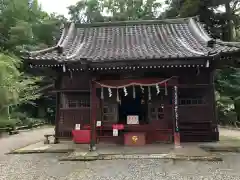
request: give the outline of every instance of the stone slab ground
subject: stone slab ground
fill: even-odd
[[[214,152],[236,152],[240,153],[240,141],[239,137],[227,136],[220,136],[220,141],[215,143],[208,143],[200,144],[199,147],[207,151]]]
[[[221,161],[221,157],[215,155],[211,153],[205,151],[199,148],[197,144],[183,144],[183,146],[179,148],[174,148],[173,144],[160,144],[148,145],[141,147],[136,147],[124,146],[112,144],[98,144],[96,152],[89,152],[89,145],[85,144],[75,144],[70,141],[63,141],[59,144],[49,144],[47,145],[42,142],[40,142],[18,149],[11,152],[13,154],[18,154],[41,153],[66,153],[58,160],[65,161],[79,161],[102,160],[125,159],[162,159],[185,160],[200,160],[217,161]]]
[[[220,128],[220,141],[215,143],[194,143],[182,144],[182,148],[176,148],[171,144],[165,144],[147,145],[143,147],[134,147],[122,146],[111,144],[97,144],[97,152],[89,152],[89,145],[79,144],[75,144],[70,141],[63,141],[59,144],[53,144],[45,145],[42,141],[13,151],[10,153],[17,154],[42,153],[66,153],[60,160],[68,160],[72,161],[76,160],[80,160],[84,161],[89,160],[98,160],[121,159],[164,159],[187,160],[221,160],[221,158],[216,156],[211,152],[240,152],[240,132]]]

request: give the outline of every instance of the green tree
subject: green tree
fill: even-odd
[[[15,56],[11,56],[1,53],[0,56],[0,98],[0,111],[1,117],[5,117],[3,118],[9,117],[9,109],[24,104],[28,103],[32,103],[35,100],[40,97],[40,94],[36,91],[38,88],[37,83],[41,79],[37,77],[32,77],[28,76],[23,73],[20,72],[19,69],[21,65],[21,61],[16,57]]]
[[[184,17],[199,16],[201,21],[206,24],[209,31],[217,37],[227,41],[231,41],[235,39],[236,35],[235,31],[238,31],[239,26],[239,22],[240,0],[193,0],[195,1],[189,0],[167,0],[167,3],[170,7],[162,14],[161,18],[167,18]]]
[[[152,19],[157,17],[158,15],[158,11],[161,6],[161,4],[156,0],[146,0],[148,1],[142,0],[137,1],[135,0],[81,0],[75,5],[73,5],[69,7],[69,13],[71,21],[75,22],[86,23],[96,22],[111,21],[135,20],[140,19]]]
[[[2,0],[0,4],[0,80],[0,127],[2,121],[5,121],[11,113],[24,108],[17,108],[27,104],[31,104],[41,96],[37,91],[41,78],[37,77],[38,78],[33,77],[25,72],[19,57],[21,50],[32,50],[41,49],[55,44],[59,37],[59,28],[62,22],[67,21],[64,17],[53,14],[49,15],[45,12],[41,10],[37,0],[32,0],[30,4],[28,0]]]

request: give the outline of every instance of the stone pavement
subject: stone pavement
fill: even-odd
[[[44,139],[44,134],[54,133],[54,129],[51,127],[42,127],[36,129],[24,132],[20,132],[19,134],[14,135],[4,138],[0,138],[0,156],[1,156],[8,152],[21,147],[26,146],[32,143],[35,143]]]
[[[201,147],[201,148],[207,151],[214,152],[240,152],[240,139],[236,138],[233,136],[220,136],[220,140],[219,142],[209,143],[203,143],[198,146]]]
[[[97,144],[97,152],[89,152],[89,145],[79,144],[75,144],[70,141],[63,141],[59,144],[51,144],[47,145],[40,142],[18,149],[12,152],[14,154],[44,153],[68,153],[59,160],[66,161],[73,161],[80,160],[78,161],[101,160],[126,159],[163,159],[186,160],[200,160],[217,161],[221,160],[221,158],[205,151],[199,148],[197,144],[185,144],[180,148],[176,148],[171,144],[156,144],[148,145],[141,147],[136,147],[124,146],[112,144]]]
[[[225,128],[219,128],[220,137],[221,136],[226,137],[230,137],[235,139],[239,139],[240,141],[240,130],[233,130]]]
[[[233,130],[225,128],[219,128],[220,136],[220,140],[219,142],[209,143],[202,143],[198,146],[207,151],[214,152],[240,152],[240,131],[236,130]]]
[[[183,148],[174,148],[174,146],[170,144],[154,145],[149,145],[142,147],[132,147],[122,146],[111,144],[101,144],[97,145],[97,151],[93,153],[89,153],[89,145],[85,145],[75,144],[70,141],[63,141],[59,144],[51,144],[47,145],[42,142],[35,143],[25,147],[12,151],[12,153],[17,154],[42,153],[68,153],[60,159],[62,160],[98,160],[121,159],[142,159],[140,158],[149,159],[175,159],[198,160],[220,160],[220,158],[209,152],[240,152],[240,139],[238,139],[239,132],[237,131],[220,128],[220,142],[212,143],[199,143],[201,144],[193,143],[183,144]]]

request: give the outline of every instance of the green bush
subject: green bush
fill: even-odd
[[[8,128],[6,127],[11,128],[15,128],[16,124],[16,120],[12,119],[10,120],[6,118],[0,117],[0,128]]]

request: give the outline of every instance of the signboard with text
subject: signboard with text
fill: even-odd
[[[131,125],[135,124],[139,124],[139,116],[134,115],[130,115],[128,116],[127,117],[127,124],[133,124]]]

